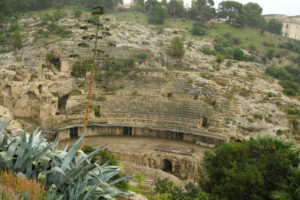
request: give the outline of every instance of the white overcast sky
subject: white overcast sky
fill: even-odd
[[[283,14],[291,16],[300,15],[300,0],[251,0],[235,0],[242,3],[254,2],[257,3],[262,7],[263,7],[263,14]],[[217,7],[219,3],[223,1],[224,0],[214,0],[215,4],[216,8]],[[192,0],[184,0],[184,2],[189,4],[190,5]],[[127,3],[131,2],[131,0],[124,0],[125,3]]]

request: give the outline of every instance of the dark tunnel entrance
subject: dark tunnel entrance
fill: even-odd
[[[132,127],[123,127],[123,135],[126,136],[132,136]]]
[[[70,139],[74,139],[78,138],[78,127],[72,127],[74,128],[70,128]]]
[[[172,173],[172,169],[173,169],[171,161],[167,159],[164,159],[163,161],[163,165],[162,170],[169,173]]]

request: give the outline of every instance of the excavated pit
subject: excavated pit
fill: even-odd
[[[179,132],[167,130],[159,130],[143,127],[119,126],[98,125],[88,126],[87,135],[84,140],[84,144],[93,145],[91,146],[98,147],[108,145],[108,150],[119,158],[123,162],[129,163],[147,168],[150,168],[166,172],[177,177],[182,180],[197,181],[199,180],[199,175],[202,170],[202,166],[201,164],[204,152],[210,149],[207,147],[213,147],[218,146],[224,143],[225,139],[218,137],[208,135],[200,134]],[[74,142],[82,132],[83,128],[80,126],[68,126],[70,127],[60,128],[56,135],[60,140],[61,146],[59,147],[63,148],[65,144]]]

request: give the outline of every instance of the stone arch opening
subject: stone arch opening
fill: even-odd
[[[70,137],[70,139],[77,139],[78,137],[78,127],[72,127],[74,128],[70,128],[70,133],[69,131]]]
[[[69,94],[67,94],[61,97],[58,97],[58,109],[61,110],[66,108],[66,104],[68,100],[69,96]]]
[[[175,132],[175,138],[178,140],[183,140],[184,138],[184,134],[181,132]]]
[[[40,95],[42,92],[42,85],[39,85],[38,88]]]
[[[166,172],[172,173],[173,169],[172,162],[170,160],[166,159],[165,159],[161,162],[163,162],[162,165],[162,170]]]
[[[202,120],[202,127],[208,127],[208,118],[207,117],[203,117]]]
[[[132,136],[132,127],[123,127],[123,136]]]

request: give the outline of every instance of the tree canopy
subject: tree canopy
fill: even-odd
[[[268,137],[262,137],[264,138],[252,139],[239,143],[228,143],[216,149],[215,153],[208,152],[205,154],[204,165],[207,171],[207,179],[200,181],[200,183],[205,191],[215,196],[225,199],[262,200],[271,200],[273,192],[281,189],[280,184],[289,184],[290,169],[299,165],[299,151],[294,149],[293,145],[287,142]]]

